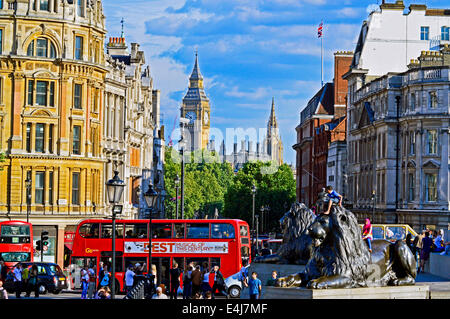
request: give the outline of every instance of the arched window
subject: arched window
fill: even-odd
[[[27,49],[27,56],[45,57],[50,58],[56,58],[56,49],[54,45],[51,41],[46,38],[41,37],[34,40],[30,43]]]

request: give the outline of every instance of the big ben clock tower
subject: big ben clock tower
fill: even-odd
[[[198,55],[196,52],[194,68],[189,79],[189,87],[187,92],[182,101],[181,112],[181,117],[187,118],[189,121],[187,128],[190,135],[190,149],[191,151],[199,149],[206,149],[209,141],[210,123],[210,104],[204,90],[203,81],[203,77],[200,72],[198,61]]]

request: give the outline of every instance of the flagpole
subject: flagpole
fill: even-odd
[[[321,85],[323,88],[323,34],[321,37]]]

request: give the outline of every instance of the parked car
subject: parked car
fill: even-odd
[[[230,276],[225,279],[225,283],[226,289],[228,293],[231,298],[239,298],[241,294],[241,292],[243,288],[243,284],[240,277],[240,272],[237,273]],[[249,267],[248,265],[247,268]]]
[[[68,282],[66,277],[61,269],[58,265],[54,263],[34,262],[24,262],[20,264],[22,265],[23,269],[28,268],[31,272],[31,266],[36,265],[38,269],[38,282],[40,294],[44,294],[48,292],[58,294],[64,289],[68,289]],[[4,288],[10,293],[15,293],[13,276],[12,272],[9,272],[4,284]],[[21,289],[24,291],[25,287]]]

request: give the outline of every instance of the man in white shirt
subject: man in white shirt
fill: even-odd
[[[22,285],[22,268],[21,264],[17,264],[13,271],[14,279],[14,287],[16,295],[16,298],[21,298],[20,293],[21,295]]]
[[[133,270],[133,266],[130,265],[127,270],[125,274],[125,278],[126,292],[128,293],[133,287],[133,285],[135,273]]]

